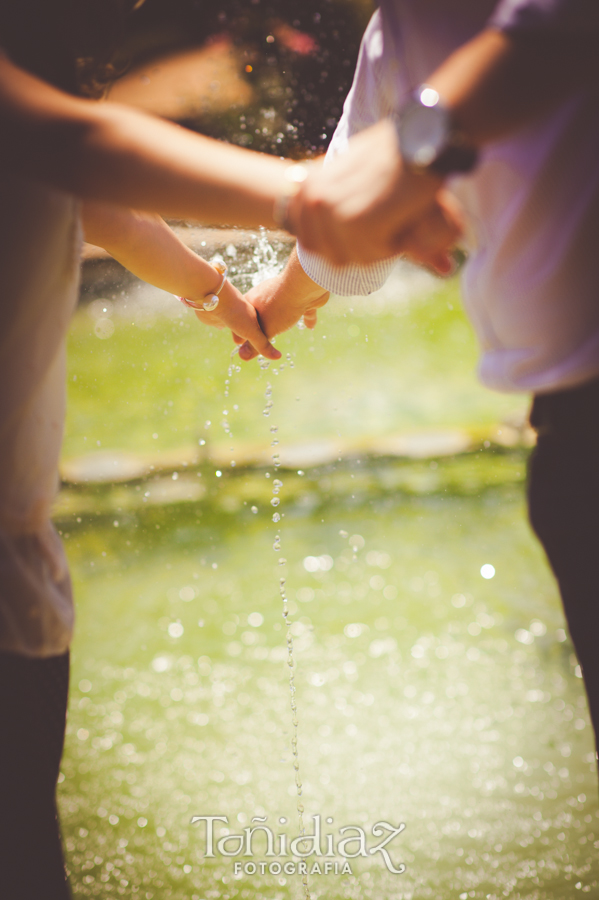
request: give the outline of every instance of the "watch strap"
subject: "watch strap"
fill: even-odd
[[[478,160],[478,150],[473,146],[460,143],[448,143],[435,159],[430,163],[427,169],[441,176],[445,176],[455,173],[467,173],[473,170]]]

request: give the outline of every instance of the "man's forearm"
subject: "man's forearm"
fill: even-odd
[[[599,78],[599,55],[596,42],[591,36],[576,36],[555,32],[531,34],[512,34],[494,29],[487,29],[452,54],[426,81],[438,92],[450,110],[456,125],[471,143],[479,145],[505,137],[524,124],[548,112],[587,80],[596,82]]]

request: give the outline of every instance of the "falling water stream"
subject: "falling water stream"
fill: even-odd
[[[297,704],[295,677],[296,665],[287,591],[286,574],[279,577],[279,591],[282,602],[282,615],[286,627],[285,632],[287,663],[289,670],[289,688],[292,729],[291,740],[292,761],[297,798],[297,807],[299,836],[303,837],[306,832],[304,820],[305,807],[303,801],[303,790],[298,742],[299,736],[299,716]],[[282,550],[281,537],[281,523],[282,515],[278,509],[280,502],[279,496],[283,483],[278,477],[273,478],[271,506],[275,508],[272,518],[276,526],[273,549],[277,554]],[[277,425],[271,425],[270,430],[272,436],[271,445],[275,449],[271,455],[275,476],[280,466],[280,454],[277,449],[279,443]],[[272,384],[267,382],[265,393],[265,406],[263,411],[264,417],[269,417],[274,404],[272,397]],[[306,899],[311,900],[311,896],[307,871],[300,874]],[[286,573],[287,559],[281,555],[277,561]],[[268,360],[262,359],[259,364],[263,370],[267,370],[270,364]],[[278,364],[277,374],[285,364]],[[294,365],[287,353],[289,364]]]
[[[290,742],[295,789],[297,794],[298,837],[303,837],[306,833],[304,818],[305,812],[299,750],[299,717],[295,679],[296,664],[287,589],[287,558],[279,555],[278,564],[282,573],[278,581],[278,589],[282,603],[282,616],[285,626],[286,661],[289,672],[289,689],[292,732]],[[280,265],[273,247],[269,242],[265,230],[261,229],[253,255],[253,263],[258,266],[252,277],[253,287],[279,271]],[[272,483],[272,497],[269,504],[274,508],[272,518],[275,528],[273,549],[277,554],[282,552],[281,527],[282,513],[278,510],[281,502],[280,492],[284,482],[274,476]],[[272,468],[276,477],[281,465],[279,449],[278,426],[273,423],[270,428]],[[224,395],[225,405],[230,405],[231,384],[234,373],[241,371],[241,367],[232,360],[238,351],[234,349],[225,380]],[[263,417],[269,418],[274,405],[272,384],[267,380],[264,395]],[[229,411],[226,407],[223,411],[222,429],[230,441],[234,438],[228,418]],[[305,900],[312,900],[307,871],[302,871],[301,877]],[[259,368],[266,373],[272,365],[268,359],[259,356]],[[273,367],[273,373],[277,375],[285,368],[285,362],[281,361]],[[290,369],[295,367],[291,354],[286,353],[286,362]],[[235,460],[231,458],[231,468],[236,466]],[[272,473],[267,472],[265,477],[270,478]],[[297,847],[303,847],[300,840]],[[230,451],[235,452],[232,445]]]

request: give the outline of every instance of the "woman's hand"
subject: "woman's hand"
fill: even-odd
[[[402,235],[397,236],[397,245],[400,252],[411,261],[429,268],[442,276],[451,274],[454,270],[455,266],[451,251],[464,232],[464,221],[461,208],[455,197],[447,191],[441,190],[437,195],[434,202],[420,219]]]
[[[261,323],[257,309],[227,280],[219,296],[219,303],[215,310],[209,312],[194,310],[198,320],[204,324],[219,328],[229,328],[236,344],[245,346],[249,355],[241,358],[253,358],[259,354],[274,361],[280,358],[281,354],[270,342],[261,329]],[[192,295],[187,298],[199,304],[205,299],[205,295],[195,297]]]

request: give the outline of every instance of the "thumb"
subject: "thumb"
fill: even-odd
[[[238,356],[244,361],[249,361],[257,356],[259,352],[257,352],[249,341],[245,341],[240,347]]]
[[[312,330],[316,327],[317,321],[317,317],[318,313],[316,308],[310,308],[305,311],[303,317],[304,323],[307,328]]]

